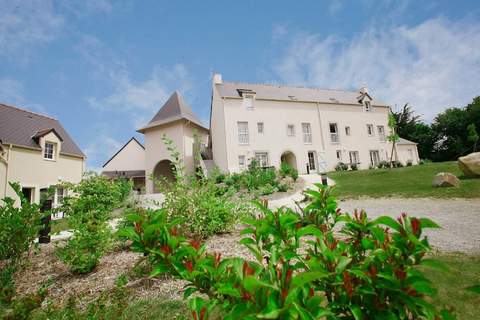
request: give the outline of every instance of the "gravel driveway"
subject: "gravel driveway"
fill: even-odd
[[[435,248],[441,251],[472,253],[480,253],[480,199],[447,199],[413,198],[408,199],[402,198],[380,198],[378,199],[368,198],[366,199],[360,199],[339,201],[338,205],[343,211],[351,212],[355,209],[365,209],[369,216],[373,218],[383,215],[387,215],[396,218],[403,212],[413,216],[430,218],[442,227],[442,229],[428,229],[425,234],[429,237],[431,245]]]

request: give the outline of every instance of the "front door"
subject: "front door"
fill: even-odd
[[[311,172],[316,171],[316,161],[315,152],[313,151],[309,151],[308,154],[308,161],[309,167]]]
[[[33,200],[34,194],[34,190],[33,188],[29,188],[25,187],[21,189],[21,191],[26,200],[30,203],[32,203],[34,199]]]

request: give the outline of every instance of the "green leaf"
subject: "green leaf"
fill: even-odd
[[[299,229],[297,232],[297,236],[300,237],[307,235],[313,235],[320,238],[323,236],[323,233],[319,230],[317,226],[313,225],[309,225]]]
[[[388,216],[382,216],[372,221],[372,224],[376,225],[380,224],[385,225],[397,231],[400,231],[402,228],[402,226],[394,219]]]
[[[314,271],[310,272],[306,272],[300,273],[293,278],[292,283],[295,285],[300,287],[315,280],[323,278],[329,276],[329,273],[320,271]]]
[[[426,218],[420,218],[421,227],[424,228],[441,228],[441,227],[430,219]]]
[[[362,314],[361,308],[357,305],[352,305],[354,306],[350,306],[350,309],[355,319],[356,320],[361,320],[363,319]]]
[[[352,259],[344,256],[340,256],[337,266],[335,271],[338,273],[342,273],[347,266],[351,261]]]

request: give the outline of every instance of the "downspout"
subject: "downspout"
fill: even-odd
[[[320,115],[319,106],[319,102],[316,102],[317,107],[317,111],[319,122],[320,130],[321,140],[322,144],[323,152],[326,152],[325,147],[324,137],[323,132],[322,124]]]
[[[8,178],[9,166],[10,156],[12,148],[12,146],[10,143],[9,148],[6,161],[6,165],[5,182],[4,193],[3,197],[6,197],[8,184]]]

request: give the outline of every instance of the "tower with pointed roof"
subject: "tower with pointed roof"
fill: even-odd
[[[201,142],[206,145],[208,141],[209,129],[205,127],[185,101],[178,91],[175,91],[160,109],[148,123],[137,131],[145,135],[145,173],[146,177],[165,177],[172,180],[174,176],[172,165],[170,152],[168,151],[162,138],[164,136],[171,139],[179,152],[184,163],[186,174],[193,174],[195,169],[194,150],[194,135],[197,134]],[[147,178],[146,185],[146,189],[147,193],[157,193],[153,181]]]

